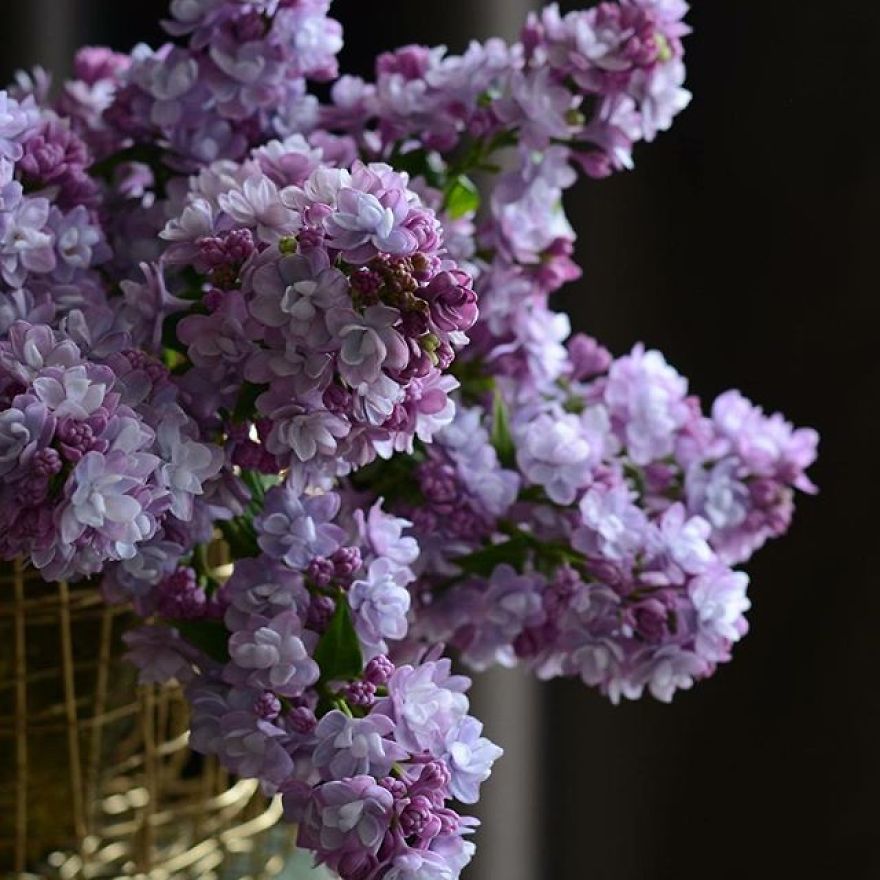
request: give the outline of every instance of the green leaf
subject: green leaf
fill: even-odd
[[[481,199],[476,185],[465,174],[460,174],[449,182],[446,188],[445,207],[447,213],[452,220],[458,219],[471,212],[476,212],[479,208]]]
[[[259,384],[255,384],[248,382],[244,382],[241,387],[233,413],[233,421],[237,423],[241,423],[251,418],[254,412],[257,398],[266,390],[268,386]]]
[[[428,155],[424,149],[416,149],[401,151],[398,147],[393,150],[389,162],[395,170],[409,173],[413,177],[421,176],[428,177],[433,173],[429,162]]]
[[[500,392],[496,390],[494,396],[491,441],[498,455],[500,463],[506,468],[513,468],[515,464],[515,445],[510,431],[508,410]]]
[[[521,571],[529,557],[530,543],[524,536],[514,536],[508,541],[483,548],[465,556],[454,558],[453,562],[465,572],[483,577],[489,577],[498,565],[506,563]]]
[[[229,660],[228,645],[229,633],[224,624],[218,621],[175,621],[174,625],[184,639],[218,662],[224,663]]]
[[[347,601],[343,595],[337,599],[335,610],[327,629],[319,641],[315,651],[314,658],[321,670],[320,686],[334,680],[348,680],[356,678],[361,674],[363,667],[363,658],[359,640],[352,621]]]
[[[242,516],[231,520],[218,522],[217,524],[235,559],[258,556],[260,551],[255,530],[252,524]]]

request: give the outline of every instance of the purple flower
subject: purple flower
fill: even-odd
[[[301,495],[289,486],[277,486],[267,494],[262,514],[253,521],[258,533],[259,545],[269,556],[282,561],[293,569],[305,570],[313,558],[330,556],[340,547],[344,536],[343,530],[333,522],[340,508],[340,497],[334,493],[315,495]]]
[[[419,554],[419,548],[416,539],[402,533],[413,524],[408,521],[385,512],[382,508],[381,498],[369,510],[365,517],[360,509],[354,513],[361,535],[376,556],[386,558],[400,568],[407,568],[415,562]]]
[[[465,331],[471,328],[477,319],[478,313],[476,296],[471,287],[471,279],[462,271],[442,272],[435,275],[422,291],[422,295],[430,304],[432,322],[440,329],[446,331]]]
[[[333,710],[321,719],[315,731],[317,742],[314,754],[315,766],[335,780],[362,774],[378,777],[386,775],[395,762],[405,760],[408,756],[407,751],[395,742],[390,736],[394,731],[395,724],[387,715],[371,714],[363,718],[352,718],[337,710]]]
[[[339,442],[350,434],[350,425],[339,416],[333,413],[319,409],[311,412],[305,412],[297,405],[270,410],[268,414],[274,423],[266,444],[269,451],[274,455],[283,456],[292,452],[296,462],[305,464],[313,461],[317,456],[332,457],[337,453]],[[298,470],[293,473],[300,474],[304,471]]]
[[[720,396],[714,403],[712,409],[713,423],[722,437],[729,441],[732,449],[751,472],[760,476],[775,477],[791,484],[802,491],[815,492],[815,488],[804,472],[815,459],[819,435],[811,429],[795,429],[778,413],[767,417],[760,408],[752,404],[738,392],[730,391]]]
[[[169,405],[162,411],[156,430],[157,450],[162,460],[160,471],[163,484],[171,495],[171,512],[180,519],[185,521],[192,518],[193,498],[204,493],[204,483],[217,475],[224,463],[223,450],[212,444],[202,443],[195,439],[196,426],[192,419],[177,405]]]
[[[85,421],[100,411],[104,406],[114,380],[113,373],[107,368],[90,364],[73,366],[67,369],[51,367],[43,371],[33,382],[33,391],[37,398],[59,419],[67,418],[79,421]]]
[[[447,752],[445,758],[451,772],[450,791],[453,797],[465,804],[472,804],[478,802],[480,785],[490,777],[493,763],[503,755],[503,750],[481,735],[483,726],[479,721],[471,716],[465,716],[456,729],[450,732],[447,738]]]
[[[323,226],[331,246],[341,251],[344,258],[349,262],[355,263],[379,253],[394,255],[408,255],[420,250],[436,250],[439,243],[438,226],[432,212],[420,206],[407,189],[407,178],[394,172],[389,166],[379,163],[368,165],[355,163],[350,178],[336,192],[332,211],[324,221]]]
[[[591,489],[584,495],[579,504],[582,526],[575,531],[572,541],[575,548],[591,556],[602,557],[614,562],[630,559],[644,546],[648,529],[647,515],[634,503],[636,496],[624,484],[611,489],[599,488]]]
[[[524,476],[532,483],[543,487],[552,501],[563,506],[574,502],[578,491],[590,482],[592,469],[599,461],[598,451],[589,441],[577,416],[570,414],[543,414],[522,428],[517,439],[517,462]]]
[[[660,537],[672,562],[686,574],[700,574],[714,561],[714,554],[708,542],[711,530],[710,524],[700,516],[688,517],[683,504],[673,504],[661,517],[659,523]]]
[[[272,690],[284,696],[296,696],[318,680],[321,671],[309,653],[314,641],[312,635],[303,629],[298,615],[293,611],[285,611],[270,619],[257,615],[250,618],[245,628],[234,632],[228,641],[231,661],[226,670],[227,676],[234,680],[244,680],[249,686]]]
[[[740,639],[746,632],[747,626],[744,616],[751,604],[747,596],[749,578],[745,573],[730,570],[718,564],[694,578],[689,585],[689,594],[697,614],[698,628],[696,647],[700,656],[713,663],[727,661],[730,656],[730,645]]]
[[[476,670],[484,670],[494,663],[506,666],[515,666],[514,643],[524,630],[543,624],[545,617],[541,594],[545,584],[543,576],[536,574],[519,574],[508,563],[496,566],[487,584],[480,584],[474,592],[472,612],[463,619],[463,630],[455,640],[462,645],[464,660]]]
[[[227,614],[227,624],[232,628],[242,627],[247,616],[254,615],[272,617],[283,611],[292,610],[302,619],[308,611],[309,596],[300,573],[292,571],[284,565],[264,557],[237,559],[232,574],[222,587],[222,598],[229,607]]]
[[[380,370],[398,370],[407,365],[409,353],[403,338],[394,327],[400,316],[397,310],[381,305],[374,305],[365,309],[362,315],[351,309],[332,309],[327,316],[327,328],[341,343],[338,359],[338,368],[343,379],[355,389],[363,383],[370,383],[379,378]]]
[[[56,257],[53,245],[53,234],[49,228],[50,204],[47,199],[39,197],[24,197],[11,212],[0,216],[0,274],[6,283],[15,288],[21,286],[30,273],[50,273],[56,267]]]
[[[252,281],[255,297],[250,306],[251,314],[269,327],[282,327],[288,325],[291,334],[305,337],[314,331],[312,326],[318,316],[349,303],[347,279],[339,270],[318,264],[303,255],[296,254],[288,256],[279,256],[267,262],[264,256],[254,273]]]
[[[164,617],[174,619],[189,620],[203,618],[208,613],[208,598],[203,588],[199,586],[195,571],[190,568],[181,568],[159,583],[156,588],[157,598],[157,612]]]
[[[96,452],[88,452],[78,463],[70,478],[69,501],[62,507],[59,520],[61,541],[70,544],[74,543],[89,529],[101,534],[112,545],[115,558],[129,558],[136,553],[135,545],[150,538],[155,532],[156,522],[145,507],[141,491],[159,463],[158,457],[146,453],[128,454],[121,451],[112,451],[106,456]]]
[[[353,778],[327,782],[316,789],[314,795],[317,816],[321,824],[317,832],[321,854],[333,854],[333,861],[345,852],[367,852],[375,856],[391,823],[394,798],[390,792],[376,783],[372,776],[358,775]]]
[[[695,462],[687,472],[686,485],[689,511],[702,516],[709,521],[713,529],[719,532],[734,529],[745,521],[749,508],[749,490],[737,473],[742,465],[734,458],[724,458],[709,469],[701,462]]]
[[[188,682],[194,675],[193,665],[197,654],[187,642],[180,638],[177,630],[168,627],[152,626],[143,626],[123,634],[123,639],[128,649],[125,658],[139,668],[139,684],[164,684],[174,680],[184,683]]]
[[[459,873],[459,869],[454,863],[450,864],[442,854],[428,850],[416,849],[408,849],[403,853],[396,856],[391,863],[391,867],[384,875],[384,880],[457,880]]]
[[[366,577],[353,582],[349,591],[348,600],[355,617],[355,624],[358,634],[371,653],[383,653],[388,650],[387,639],[396,641],[403,639],[407,631],[407,616],[410,606],[410,595],[405,585],[412,580],[411,572],[399,567],[387,558],[379,558],[370,564]]]
[[[466,677],[451,675],[451,662],[447,659],[436,661],[428,661],[416,667],[405,665],[397,668],[388,683],[389,698],[378,703],[374,712],[386,712],[396,722],[395,740],[414,755],[426,752],[433,755],[443,755],[448,735],[467,714],[469,704],[465,693],[471,682]]]
[[[688,383],[669,365],[658,351],[646,351],[638,344],[629,356],[617,360],[611,366],[605,391],[605,400],[621,440],[627,448],[628,455],[635,464],[644,465],[671,454],[674,448],[676,431],[686,423],[689,413],[685,398]]]
[[[39,115],[38,109],[32,98],[27,98],[21,103],[9,96],[5,90],[0,90],[0,160],[5,159],[16,161],[22,157],[23,151],[22,144],[31,129],[35,127],[38,121]]]
[[[393,663],[386,655],[380,654],[369,660],[364,669],[364,680],[378,686],[384,686],[390,678],[394,671],[395,667]]]
[[[284,234],[294,232],[298,226],[296,214],[281,202],[277,188],[271,179],[264,175],[254,175],[246,179],[241,186],[220,194],[217,199],[218,205],[236,223],[256,230],[257,237],[264,242],[273,243]]]
[[[258,693],[249,689],[230,689],[219,684],[197,679],[188,687],[187,696],[192,710],[190,746],[200,753],[217,755],[226,767],[241,777],[259,779],[267,792],[275,792],[293,773],[294,763],[283,744],[286,735],[284,729],[270,721],[259,718],[253,711],[253,705]]]
[[[0,478],[5,478],[27,464],[38,450],[48,445],[54,430],[55,422],[45,405],[40,402],[32,402],[24,405],[23,410],[13,407],[0,413]]]

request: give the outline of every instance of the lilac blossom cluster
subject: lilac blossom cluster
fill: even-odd
[[[89,150],[66,119],[39,107],[31,95],[18,99],[8,92],[0,89],[0,339],[17,319],[38,323],[68,320],[80,333],[91,317],[105,308],[106,295],[97,268],[108,259],[109,251],[98,214],[100,189],[86,171],[93,161]]]
[[[320,154],[298,136],[260,148],[244,164],[214,163],[195,179],[180,214],[170,220],[161,235],[170,243],[163,259],[169,267],[185,264],[197,272],[195,302],[175,315],[177,340],[191,368],[182,378],[183,386],[198,393],[205,414],[221,411],[235,414],[237,425],[227,426],[234,464],[273,474],[285,469],[315,482],[411,447],[415,438],[428,444],[435,432],[452,420],[453,407],[448,395],[459,385],[447,372],[477,316],[476,297],[467,274],[444,254],[442,232],[435,216],[408,187],[408,176],[380,163],[355,163],[350,170],[320,163]]]
[[[343,75],[333,86],[330,105],[322,108],[319,119],[330,130],[344,130],[361,139],[367,149],[379,151],[422,149],[448,155],[465,141],[520,143],[524,150],[543,150],[554,143],[571,143],[577,163],[592,177],[603,177],[615,170],[632,167],[632,148],[637,141],[652,141],[687,104],[691,95],[684,89],[683,38],[690,30],[682,20],[689,6],[682,0],[623,0],[561,15],[556,3],[529,17],[519,43],[508,45],[497,39],[471,44],[463,55],[452,55],[443,47],[406,46],[378,57],[374,83]]]
[[[730,659],[732,645],[746,633],[747,575],[730,567],[743,563],[770,538],[783,534],[790,524],[795,491],[816,491],[805,472],[816,456],[817,434],[809,429],[795,429],[778,414],[767,416],[735,390],[719,396],[707,415],[687,392],[687,382],[657,353],[637,345],[629,355],[614,359],[594,341],[581,335],[571,341],[567,376],[533,395],[517,381],[498,377],[495,402],[460,409],[455,421],[416,457],[395,464],[399,471],[390,483],[417,487],[397,496],[396,504],[411,516],[423,550],[414,595],[413,639],[452,645],[472,668],[525,663],[543,678],[575,674],[613,699],[640,697],[645,690],[665,702]]]
[[[204,493],[204,484],[219,472],[224,458],[221,448],[200,442],[195,425],[179,405],[159,363],[145,362],[140,352],[123,351],[101,363],[84,358],[76,344],[45,325],[14,322],[0,348],[0,558],[26,557],[50,580],[98,574],[108,562],[137,558],[139,545],[153,538],[165,517],[186,521],[192,518],[195,497]]]
[[[462,56],[451,55],[443,48],[408,46],[378,57],[374,83],[343,75],[333,86],[330,104],[321,108],[320,123],[335,133],[356,140],[362,152],[410,168],[426,201],[441,211],[450,253],[473,275],[482,311],[466,356],[480,359],[482,370],[553,381],[564,368],[568,318],[549,309],[548,296],[581,273],[572,256],[575,236],[562,208],[562,196],[582,172],[596,179],[633,166],[633,148],[639,141],[652,141],[687,106],[691,95],[684,87],[683,37],[690,32],[683,20],[689,6],[682,0],[624,0],[562,15],[555,4],[529,17],[519,43],[508,45],[496,39],[472,44]],[[492,182],[478,190],[469,176],[476,172]]]
[[[471,857],[474,822],[456,805],[474,803],[500,752],[469,713],[466,678],[453,674],[444,644],[474,669],[523,663],[541,677],[578,676],[616,701],[649,693],[662,700],[712,672],[746,631],[747,576],[733,568],[790,525],[795,491],[815,492],[807,474],[818,438],[728,391],[705,413],[661,354],[639,347],[617,360],[551,308],[551,294],[580,275],[562,196],[582,174],[595,180],[632,166],[635,144],[652,141],[684,107],[684,0],[619,0],[562,15],[555,4],[529,17],[518,43],[473,43],[462,55],[411,45],[379,56],[373,83],[337,72],[341,33],[324,0],[171,0],[165,46],[122,54],[94,46],[76,53],[73,78],[53,93],[46,73],[35,69],[0,94],[0,557],[29,559],[48,579],[100,575],[107,601],[130,603],[145,623],[125,637],[143,682],[181,681],[191,704],[193,747],[281,796],[300,843],[345,880],[455,880]],[[330,82],[326,102],[309,92],[309,82]]]
[[[103,154],[120,148],[159,147],[173,154],[177,164],[189,171],[218,159],[241,159],[249,148],[274,135],[304,130],[317,113],[317,100],[307,92],[307,81],[328,81],[338,76],[336,56],[342,45],[341,25],[327,16],[329,0],[173,0],[164,28],[174,40],[155,49],[140,43],[125,57],[99,49],[86,49],[78,55],[74,81],[65,84],[62,106]],[[284,108],[286,129],[276,117],[278,108]]]
[[[141,592],[141,601],[162,621],[127,634],[130,657],[140,666],[142,682],[164,682],[174,677],[185,683],[192,710],[191,745],[203,753],[216,755],[234,774],[259,779],[266,791],[282,795],[286,817],[299,825],[298,842],[346,880],[374,877],[454,877],[469,862],[474,846],[465,838],[477,822],[455,811],[453,801],[472,805],[501,750],[482,735],[482,725],[468,713],[468,679],[451,673],[450,662],[433,651],[410,663],[394,664],[387,655],[388,643],[406,636],[413,570],[420,548],[406,532],[411,523],[384,512],[379,502],[369,508],[345,503],[337,492],[303,495],[300,488],[284,482],[270,488],[254,524],[257,555],[238,559],[232,577],[219,586],[192,557]]]

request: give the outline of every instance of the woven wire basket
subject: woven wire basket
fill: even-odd
[[[132,621],[129,609],[107,606],[94,584],[46,584],[37,573],[20,565],[0,563],[0,876],[28,876],[52,878],[145,877],[167,880],[174,878],[264,878],[279,875],[293,846],[293,834],[272,830],[281,817],[280,803],[263,798],[254,780],[233,780],[215,761],[192,754],[187,745],[188,715],[179,687],[138,687],[134,670],[122,659],[121,634]]]

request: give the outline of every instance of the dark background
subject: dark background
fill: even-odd
[[[751,633],[736,649],[735,661],[668,707],[647,701],[615,708],[576,682],[556,682],[541,688],[545,746],[539,765],[541,785],[532,794],[541,868],[534,880],[695,880],[705,878],[880,878],[878,762],[878,536],[872,508],[878,436],[876,352],[878,148],[868,136],[878,122],[876,47],[880,8],[873,0],[853,0],[833,7],[810,0],[767,2],[704,2],[691,12],[687,64],[694,101],[669,134],[637,150],[637,170],[600,183],[582,182],[567,198],[585,278],[557,300],[575,322],[621,354],[638,339],[661,349],[707,399],[734,384],[759,403],[822,431],[822,456],[813,473],[822,494],[802,501],[791,535],[759,553],[751,565]],[[370,54],[406,42],[446,43],[459,50],[468,36],[488,36],[479,16],[490,1],[337,0],[336,13],[348,29],[344,68],[367,74]],[[122,50],[138,40],[159,41],[155,20],[165,0],[52,0],[42,6],[75,42],[107,42]],[[4,3],[0,81],[47,49],[47,41],[35,39],[34,5]]]

